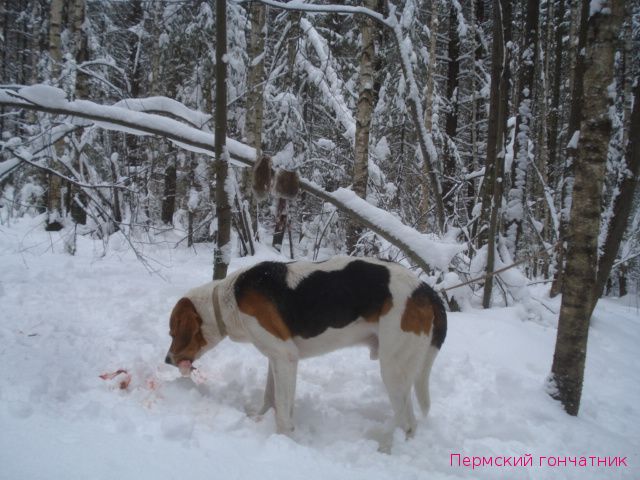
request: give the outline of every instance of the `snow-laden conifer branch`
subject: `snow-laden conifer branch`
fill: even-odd
[[[351,111],[349,109],[346,100],[342,94],[344,89],[343,84],[339,77],[338,73],[331,64],[329,56],[327,52],[328,47],[325,40],[321,37],[313,25],[307,20],[303,18],[300,21],[300,25],[306,37],[306,42],[312,47],[319,59],[320,63],[320,69],[314,65],[299,52],[297,54],[297,60],[302,66],[310,79],[322,92],[326,102],[332,109],[338,121],[343,126],[345,138],[353,145],[355,140],[356,122]]]
[[[62,90],[44,85],[35,85],[14,90],[0,89],[0,107],[18,108],[70,117],[66,123],[87,126],[93,123],[102,128],[140,135],[154,135],[166,138],[182,148],[214,157],[214,134],[197,129],[177,120],[160,115],[131,110],[124,106],[101,105],[87,100],[67,101]],[[341,189],[334,192],[328,192],[318,185],[306,179],[300,179],[300,185],[303,190],[332,204],[403,251],[417,265],[426,272],[434,268],[446,270],[453,257],[462,250],[463,246],[454,242],[449,243],[437,240],[434,236],[423,234],[404,224],[390,213],[373,206],[349,190]],[[256,159],[255,149],[235,140],[227,138],[226,143],[228,152],[232,160],[242,165],[253,166]],[[162,107],[159,103],[154,106],[154,111],[161,111],[166,114],[176,116],[176,105]],[[128,103],[134,106],[138,100]],[[180,110],[188,108],[183,105]]]
[[[273,0],[257,0],[261,3],[284,10],[301,11],[312,13],[357,14],[365,15],[373,19],[379,24],[393,31],[393,38],[399,53],[400,63],[408,90],[407,98],[411,117],[416,129],[420,151],[425,165],[434,203],[438,228],[441,232],[445,226],[445,213],[440,180],[437,174],[437,154],[431,134],[426,130],[423,122],[424,114],[418,86],[413,71],[411,56],[413,49],[410,38],[403,33],[394,5],[389,4],[389,15],[386,17],[368,8],[337,5],[318,5],[301,2],[296,0],[286,3]]]

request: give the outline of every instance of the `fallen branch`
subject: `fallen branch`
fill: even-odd
[[[533,259],[544,253],[557,247],[558,244],[555,244],[545,249],[542,249],[527,257],[522,259],[502,268],[464,282],[453,286],[441,289],[438,291],[444,292],[458,288],[474,283],[481,281],[485,281],[499,274],[516,267]]]
[[[52,87],[40,85],[13,90],[0,89],[0,107],[9,107],[42,112],[70,117],[69,122],[75,117],[89,121],[82,126],[88,126],[92,122],[102,128],[140,135],[153,135],[169,139],[179,147],[214,157],[214,135],[192,127],[182,122],[164,116],[129,110],[122,107],[101,105],[85,100],[67,101],[62,91]],[[429,272],[436,268],[446,270],[452,258],[465,248],[459,244],[439,242],[404,224],[390,213],[377,208],[359,197],[353,192],[345,189],[329,192],[311,181],[300,178],[300,189],[332,204],[352,218],[402,250],[411,260],[425,272]],[[257,159],[255,149],[235,140],[227,138],[226,145],[231,158],[236,164],[252,167]]]
[[[23,154],[12,149],[8,148],[7,151],[11,153],[14,157],[20,161],[58,177],[63,180],[73,185],[83,189],[92,189],[115,188],[125,190],[131,192],[132,190],[126,186],[115,184],[97,184],[97,185],[80,182],[59,172],[56,170],[47,166],[40,164],[29,159]]]

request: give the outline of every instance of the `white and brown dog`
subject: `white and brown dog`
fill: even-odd
[[[269,261],[235,272],[222,281],[215,281],[189,291],[174,307],[170,320],[171,347],[165,361],[178,367],[183,375],[190,375],[193,362],[227,336],[236,341],[253,343],[269,360],[269,371],[261,415],[274,406],[278,433],[287,433],[293,430],[292,417],[298,360],[352,345],[363,344],[370,346],[372,359],[380,358],[381,373],[394,411],[397,425],[410,436],[415,432],[416,424],[410,392],[413,386],[422,411],[426,414],[430,406],[429,377],[432,364],[446,336],[447,323],[445,307],[437,294],[408,270],[397,264],[377,260],[348,257],[336,257],[321,263],[302,262],[282,263]]]

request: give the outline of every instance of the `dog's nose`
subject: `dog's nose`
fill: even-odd
[[[174,365],[172,360],[170,356],[171,355],[167,355],[165,359],[165,363],[169,364],[170,365]]]

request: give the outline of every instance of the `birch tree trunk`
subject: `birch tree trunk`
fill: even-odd
[[[126,23],[130,30],[127,43],[128,53],[126,72],[128,79],[129,94],[132,99],[140,96],[143,84],[143,68],[140,62],[140,53],[142,46],[142,33],[138,30],[144,19],[144,12],[141,0],[132,0],[127,13]],[[124,160],[127,166],[136,169],[144,162],[142,149],[145,144],[145,139],[133,134],[125,134],[127,156]],[[129,196],[129,208],[133,215],[138,216],[141,209],[146,219],[151,217],[149,206],[149,187],[148,174],[137,179],[138,186],[144,193],[142,202],[133,196]]]
[[[89,60],[88,36],[85,29],[86,9],[86,4],[85,0],[74,0],[73,9],[73,28],[75,55],[75,59],[76,65],[80,65]],[[75,93],[76,99],[88,99],[90,96],[90,87],[87,75],[79,71],[76,72]]]
[[[368,17],[363,17],[361,23],[361,32],[362,44],[360,57],[359,78],[359,94],[357,103],[355,141],[355,147],[352,189],[361,198],[366,199],[367,192],[368,174],[369,144],[371,121],[375,98],[374,85],[374,61],[375,53],[374,34],[375,30],[373,20]],[[362,231],[360,225],[354,222],[349,222],[346,237],[347,251],[351,253],[355,250],[357,243]],[[374,10],[379,0],[365,0],[365,7]]]
[[[425,84],[425,116],[424,121],[426,133],[432,134],[433,128],[433,103],[435,79],[436,72],[435,63],[437,47],[438,17],[438,0],[431,0],[431,16],[429,28],[430,37],[429,40],[429,57],[432,67],[427,70],[427,76]],[[429,193],[429,185],[428,181],[424,181],[421,186],[420,211],[420,217],[418,223],[418,230],[425,233],[428,229]],[[426,162],[422,163],[422,174],[426,180],[428,177],[428,166]]]
[[[249,9],[251,27],[247,49],[249,63],[247,75],[247,83],[246,134],[247,144],[255,148],[257,159],[262,156],[262,136],[264,109],[265,55],[265,42],[267,26],[266,21],[267,7],[257,2],[251,2]],[[252,169],[243,169],[243,191],[246,201],[249,206],[249,215],[251,219],[252,230],[257,237],[259,230],[258,226],[257,203],[252,190]]]
[[[264,60],[265,50],[266,6],[259,3],[255,2],[250,4],[249,11],[251,26],[248,45],[248,58],[249,64],[247,76],[247,99],[246,132],[247,144],[256,149],[256,157],[260,159],[262,152],[262,130],[264,106],[264,87],[265,65]]]
[[[577,415],[579,410],[583,381],[590,318],[594,302],[592,289],[587,288],[595,284],[597,268],[598,239],[603,182],[605,174],[608,145],[612,130],[607,89],[613,79],[616,34],[620,29],[624,0],[610,0],[601,2],[601,9],[590,14],[587,26],[587,47],[584,59],[584,96],[590,100],[583,106],[576,162],[571,213],[569,222],[566,270],[555,351],[552,367],[551,380],[555,387],[552,396],[561,401],[568,414]],[[583,4],[589,4],[588,0],[583,0]]]
[[[558,295],[563,289],[565,271],[564,264],[567,253],[566,235],[568,230],[569,214],[571,207],[571,197],[574,179],[574,163],[576,154],[577,140],[580,134],[580,122],[582,117],[583,101],[583,80],[585,69],[585,59],[584,55],[587,39],[587,21],[589,13],[589,2],[582,1],[576,11],[580,12],[578,22],[578,41],[575,47],[575,64],[572,74],[571,103],[569,117],[568,132],[569,142],[566,148],[566,156],[564,164],[561,185],[561,196],[560,221],[558,245],[556,256],[556,271],[550,293],[551,298]]]
[[[88,42],[87,33],[84,28],[86,7],[85,0],[74,0],[73,9],[73,30],[76,65],[80,65],[89,59]],[[78,224],[86,224],[86,213],[83,207],[87,202],[86,195],[83,194],[82,190],[70,184],[67,185],[69,200],[67,203],[67,207],[73,220]],[[89,83],[86,75],[77,70],[75,84],[75,99],[86,99],[90,96]],[[75,144],[79,149],[73,152],[75,156],[74,163],[74,167],[79,174],[81,179],[84,177],[84,166],[82,157],[83,153],[83,146],[81,142],[81,132],[74,134]]]
[[[62,13],[64,4],[63,0],[52,0],[50,7],[49,44],[50,78],[55,82],[60,72],[60,63],[62,59],[61,45]],[[48,231],[57,231],[63,228],[63,220],[64,214],[62,210],[62,186],[61,179],[55,175],[49,175],[48,182],[47,207],[47,218],[45,228]],[[57,165],[57,157],[62,155],[64,147],[63,141],[57,141],[53,150],[56,157],[51,162],[53,168]]]
[[[229,158],[226,146],[227,100],[227,89],[226,84],[227,78],[226,52],[227,48],[226,15],[226,0],[216,0],[216,65],[215,69],[216,83],[215,110],[215,176],[216,182],[215,191],[217,226],[217,235],[214,256],[214,280],[220,280],[226,277],[230,259],[231,208],[227,188],[227,181],[229,165]]]

